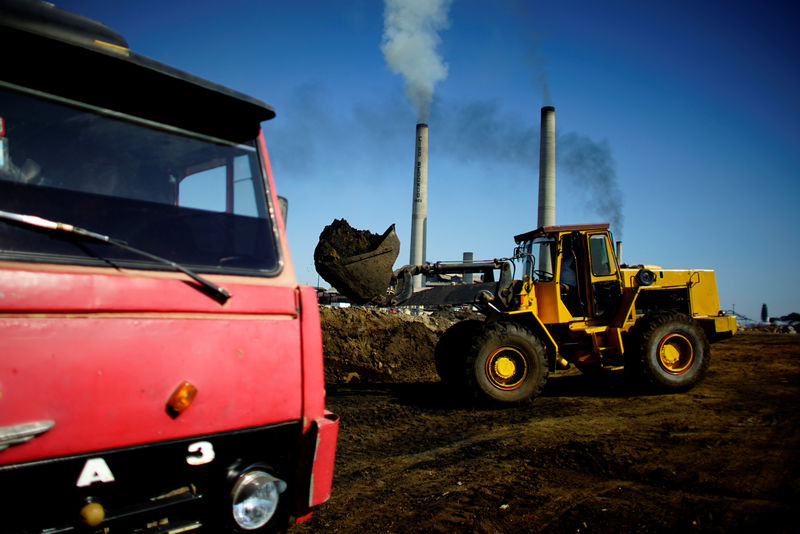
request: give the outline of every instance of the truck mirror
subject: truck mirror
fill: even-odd
[[[285,197],[279,196],[278,199],[279,205],[284,223],[285,227],[287,225],[288,205],[288,201]]]
[[[4,138],[0,138],[0,171],[8,172],[10,168],[10,164],[9,163],[10,159],[8,155],[7,140]]]

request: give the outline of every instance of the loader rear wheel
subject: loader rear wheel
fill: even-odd
[[[465,386],[467,382],[466,371],[466,362],[473,339],[481,329],[483,321],[471,319],[458,322],[449,327],[442,335],[437,343],[434,354],[436,370],[442,382],[446,385],[460,388]]]
[[[533,333],[524,327],[515,323],[501,322],[492,324],[485,324],[473,340],[467,361],[469,385],[479,399],[493,403],[519,403],[532,400],[541,393],[549,373],[544,345]]]
[[[635,346],[631,356],[625,366],[648,384],[665,391],[684,391],[692,387],[703,378],[710,362],[710,348],[705,333],[698,323],[684,313],[668,311],[647,315],[639,320],[632,331],[632,340]]]

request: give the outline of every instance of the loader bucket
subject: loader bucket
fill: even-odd
[[[399,252],[400,243],[392,224],[382,235],[352,228],[345,219],[336,219],[321,232],[319,241],[314,253],[315,267],[320,276],[355,304],[364,304],[385,293],[392,279],[392,268]]]

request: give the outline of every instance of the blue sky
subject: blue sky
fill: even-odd
[[[435,46],[448,75],[436,84],[429,119],[428,260],[460,259],[463,251],[472,251],[478,259],[510,256],[515,236],[536,226],[539,118],[541,105],[555,105],[557,134],[557,223],[613,221],[615,208],[623,215],[611,229],[623,243],[623,261],[673,268],[715,268],[722,307],[758,319],[763,302],[774,317],[800,310],[800,287],[795,280],[800,244],[797,204],[800,193],[800,73],[794,11],[790,2],[701,2],[581,1],[549,2],[453,0]],[[409,260],[414,133],[417,117],[404,92],[404,79],[388,67],[381,50],[385,5],[376,0],[286,2],[247,0],[208,1],[161,1],[55,0],[57,5],[99,20],[123,34],[134,51],[264,100],[276,108],[277,118],[263,124],[279,193],[290,200],[288,232],[298,278],[302,283],[318,284],[312,256],[320,231],[335,218],[346,218],[354,227],[381,232],[394,222],[403,245],[397,267]],[[589,149],[595,158],[577,165],[574,159]]]

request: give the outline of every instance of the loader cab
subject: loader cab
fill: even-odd
[[[622,293],[621,274],[612,244],[612,240],[607,223],[545,227],[515,237],[517,243],[548,241],[553,244],[549,247],[552,272],[550,276],[534,277],[539,316],[546,323],[561,323],[579,319],[589,320],[596,319],[606,320],[616,312]]]

